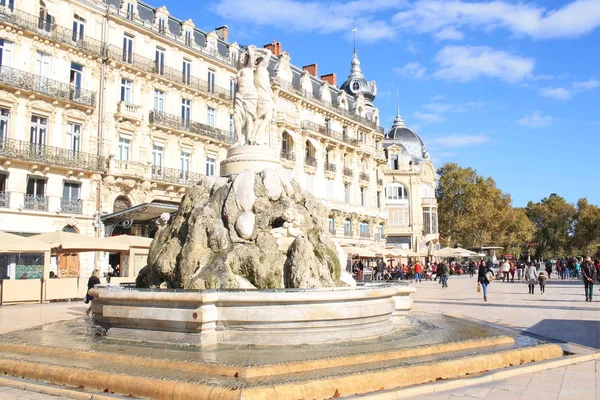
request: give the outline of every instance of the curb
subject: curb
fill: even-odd
[[[29,392],[33,392],[53,396],[67,398],[75,400],[113,400],[122,398],[122,396],[117,397],[115,396],[108,396],[100,394],[88,393],[65,387],[60,387],[39,383],[34,383],[30,381],[12,379],[0,377],[0,387],[7,387],[21,390]]]

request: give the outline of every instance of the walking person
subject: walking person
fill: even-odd
[[[546,277],[546,276],[543,271],[540,271],[538,275],[538,281],[540,288],[541,294],[543,295],[545,291]]]
[[[510,262],[509,260],[510,270],[509,268],[510,277],[511,277],[510,281],[514,283],[514,280],[516,268],[515,263],[511,260]]]
[[[99,280],[100,271],[99,269],[95,269],[92,274],[90,278],[88,279],[88,283],[87,285],[88,291],[86,292],[85,303],[90,305],[87,311],[88,316],[89,315],[91,311],[91,303],[93,300],[93,296],[89,296],[89,290],[93,288],[96,285],[101,283],[100,278]]]
[[[536,285],[538,282],[538,277],[537,270],[533,262],[529,262],[528,266],[525,269],[525,279],[528,284],[529,290],[529,294],[534,294],[534,290]]]
[[[517,276],[518,280],[522,280],[524,278],[524,274],[525,264],[521,261],[519,261],[517,265]]]
[[[502,274],[502,281],[505,282],[509,282],[509,279],[510,265],[508,261],[509,260],[504,260],[504,261],[501,265],[500,270]]]
[[[414,279],[416,283],[418,281],[420,284],[422,280],[422,276],[423,268],[420,262],[418,261],[417,261],[414,267]]]
[[[585,291],[585,296],[586,302],[591,302],[593,295],[593,289],[594,281],[596,277],[596,268],[592,263],[590,257],[587,257],[581,266],[581,271],[584,283]]]
[[[483,290],[483,300],[487,302],[487,288],[493,278],[493,272],[491,268],[487,264],[483,259],[479,265],[478,272],[478,282],[481,286]]]
[[[440,280],[440,285],[441,283],[443,289],[448,287],[447,282],[449,273],[449,269],[448,264],[444,263],[442,263],[438,268],[438,272]]]

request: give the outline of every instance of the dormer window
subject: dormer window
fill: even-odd
[[[354,92],[358,92],[360,89],[360,83],[357,81],[353,81],[352,84],[352,91]]]
[[[133,22],[134,18],[134,5],[131,3],[127,3],[127,9],[126,7],[127,13],[127,19],[132,20]]]
[[[212,55],[216,55],[217,51],[217,43],[216,39],[209,37],[207,43],[207,48]]]
[[[164,18],[160,17],[158,19],[158,29],[159,33],[164,34],[166,33],[166,21]]]
[[[185,31],[184,36],[185,45],[190,46],[192,45],[192,32],[188,31]]]

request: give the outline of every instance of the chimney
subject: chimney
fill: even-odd
[[[332,74],[322,75],[321,78],[322,80],[327,82],[330,85],[335,87],[337,86],[336,79],[336,74],[334,73],[330,73]]]
[[[226,42],[228,41],[228,27],[225,25],[222,26],[217,28],[216,27],[215,31],[220,39],[221,39]]]
[[[307,65],[302,67],[302,69],[306,71],[310,74],[316,77],[318,77],[318,66],[316,63],[314,64]]]
[[[267,44],[263,46],[264,48],[269,49],[272,53],[273,55],[277,56],[281,54],[281,43],[274,40],[273,41],[271,44]]]

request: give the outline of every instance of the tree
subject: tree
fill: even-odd
[[[600,207],[590,204],[586,198],[578,199],[576,215],[574,216],[572,242],[572,246],[575,251],[582,255],[593,255],[597,253],[600,242]]]
[[[522,211],[513,210],[511,196],[504,193],[496,187],[495,181],[491,178],[485,178],[479,175],[471,168],[462,168],[454,163],[448,163],[438,169],[439,180],[437,191],[440,236],[443,244],[450,246],[458,242],[467,247],[478,247],[492,244],[507,247],[515,246],[530,237],[532,231],[532,227],[525,217]]]
[[[576,212],[575,207],[567,202],[564,198],[554,193],[548,197],[543,199],[537,203],[529,202],[526,207],[526,212],[528,217],[534,225],[535,229],[534,241],[538,243],[535,253],[538,258],[544,257],[545,258],[555,256],[565,256],[571,254],[571,239],[572,229]]]

